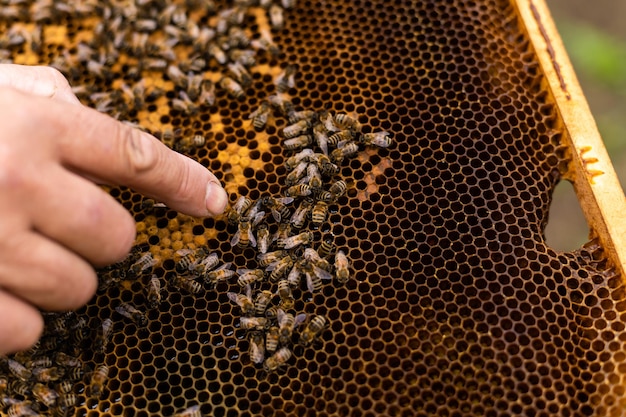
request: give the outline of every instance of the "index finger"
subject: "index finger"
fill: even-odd
[[[172,209],[194,216],[202,217],[218,215],[224,211],[228,198],[218,179],[207,169],[200,164],[185,156],[171,150],[151,135],[121,123],[108,116],[83,106],[77,106],[59,102],[51,106],[49,101],[38,99],[43,102],[35,109],[36,113],[34,120],[42,119],[52,126],[58,141],[61,163],[87,176],[94,177],[111,184],[128,186],[141,193],[166,203]]]

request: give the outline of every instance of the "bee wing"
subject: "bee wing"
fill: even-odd
[[[283,204],[289,204],[294,201],[294,198],[292,197],[280,197],[282,198],[277,198],[276,201]]]
[[[256,247],[257,246],[257,242],[255,237],[252,231],[252,226],[248,231],[248,237],[250,244],[252,247]]]
[[[241,236],[241,229],[239,228],[235,233],[233,236],[233,237],[230,242],[231,246],[234,247],[239,243]]]
[[[239,304],[239,300],[238,298],[239,294],[232,292],[227,292],[227,296],[229,299],[231,301],[238,305]]]
[[[230,269],[231,265],[232,267],[232,262],[227,262],[229,263],[225,263],[219,267],[214,270],[217,271],[225,269]]]
[[[294,328],[301,324],[306,320],[307,316],[307,314],[306,313],[303,313],[299,314],[295,317],[295,321]]]
[[[333,279],[332,278],[332,274],[325,270],[319,267],[314,265],[313,268],[315,274],[322,279],[329,280]]]
[[[252,289],[251,285],[247,284],[245,288],[245,292],[246,296],[250,299],[252,299]]]
[[[239,276],[242,276],[254,271],[255,270],[251,269],[239,268],[241,269],[237,269],[236,272]]]
[[[264,211],[260,211],[256,213],[255,213],[254,217],[251,218],[251,226],[254,227],[258,225],[264,218],[266,213]]]
[[[315,291],[313,290],[315,290],[313,281],[312,276],[310,273],[306,272],[305,274],[307,286],[308,291],[312,293]]]
[[[273,217],[276,222],[281,222],[281,216],[280,212],[273,208],[272,207],[271,212]]]
[[[276,314],[277,321],[280,327],[282,321],[283,321],[286,315],[285,311],[281,309],[278,309],[277,312],[277,316]]]
[[[265,271],[268,272],[272,272],[280,262],[281,261],[280,259],[276,261],[271,263],[266,267]]]
[[[318,145],[322,151],[324,155],[328,155],[328,137],[325,133],[318,131],[320,130],[315,130],[315,137]]]

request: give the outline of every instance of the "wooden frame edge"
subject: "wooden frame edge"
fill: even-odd
[[[572,158],[567,179],[572,182],[593,237],[597,237],[607,252],[609,258],[624,280],[626,269],[626,199],[609,157],[561,39],[544,0],[512,0],[515,6],[534,49],[564,125],[565,135],[563,139],[571,150]]]

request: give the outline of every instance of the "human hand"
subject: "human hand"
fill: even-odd
[[[37,308],[48,310],[63,310],[74,309],[86,303],[95,293],[97,281],[92,265],[101,266],[124,259],[135,239],[135,226],[132,215],[93,182],[128,186],[143,194],[164,202],[171,208],[193,216],[207,216],[221,214],[227,203],[227,196],[216,177],[201,165],[182,155],[172,151],[152,136],[125,125],[105,115],[81,105],[63,76],[53,68],[0,65],[0,220],[0,326],[0,354],[26,349],[37,340],[43,328],[42,318]]]

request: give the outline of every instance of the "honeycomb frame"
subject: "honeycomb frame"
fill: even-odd
[[[107,190],[136,216],[138,236],[137,247],[159,259],[153,270],[163,284],[163,300],[155,309],[145,306],[150,275],[118,278],[69,320],[85,372],[71,387],[78,417],[173,415],[198,404],[201,415],[459,416],[464,415],[623,415],[626,404],[626,295],[624,278],[624,198],[544,1],[465,0],[438,2],[392,2],[393,10],[381,8],[383,1],[324,2],[302,1],[285,13],[285,26],[272,33],[283,54],[259,56],[246,96],[237,100],[218,88],[215,103],[189,115],[171,105],[181,89],[170,76],[154,71],[148,85],[166,89],[165,95],[150,99],[129,117],[171,146],[167,126],[186,138],[202,133],[207,141],[197,148],[184,143],[180,150],[212,170],[225,185],[232,205],[241,194],[253,198],[282,192],[287,172],[283,162],[294,153],[282,148],[285,119],[277,115],[265,131],[255,131],[246,118],[273,90],[272,80],[289,62],[298,64],[297,84],[287,92],[298,109],[356,113],[367,131],[389,130],[396,144],[387,149],[362,149],[339,170],[349,183],[348,192],[331,205],[328,221],[319,229],[349,255],[353,277],[344,284],[333,281],[314,294],[298,287],[294,312],[325,315],[330,323],[310,347],[294,344],[292,357],[281,368],[269,373],[250,362],[248,331],[241,328],[241,312],[226,296],[239,285],[225,281],[195,294],[174,287],[180,250],[207,247],[240,268],[257,265],[253,248],[231,248],[230,241],[237,229],[224,218],[196,219],[151,204],[128,188],[114,187]],[[557,252],[546,246],[543,237],[552,191],[559,180],[573,181],[592,230],[589,242],[574,252]],[[113,91],[132,79],[127,66],[114,64],[114,78],[91,73],[80,65],[65,74],[74,83],[100,83]],[[56,42],[34,57],[18,49],[16,63],[52,63],[64,46]],[[115,312],[123,302],[145,310],[146,326]],[[106,319],[113,319],[113,335],[103,348],[90,345]],[[92,394],[92,370],[109,368],[100,396]],[[253,33],[268,22],[264,12],[256,9],[246,19]],[[219,73],[211,62],[205,78],[217,81]],[[83,27],[68,16],[66,33]],[[18,354],[14,358],[25,363],[29,357]],[[66,345],[49,350],[73,351]],[[82,327],[75,318],[86,318],[86,327]],[[3,376],[11,373],[0,363]]]

